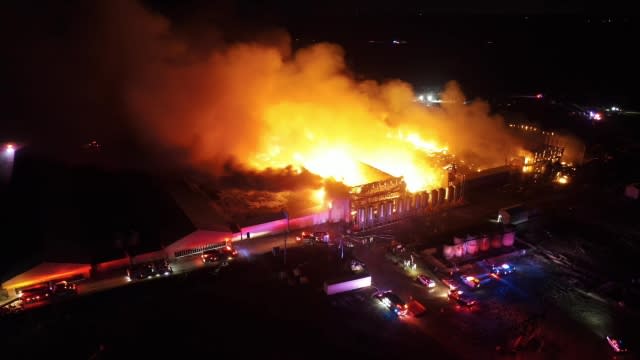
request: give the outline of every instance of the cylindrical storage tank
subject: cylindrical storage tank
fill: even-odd
[[[449,185],[447,189],[447,201],[449,202],[453,202],[454,200],[454,188],[456,188],[452,185]]]
[[[456,257],[462,257],[464,254],[464,244],[457,244],[455,245],[454,246],[454,252]]]
[[[454,257],[455,255],[454,250],[454,246],[447,245],[443,245],[443,255],[445,258],[446,259],[450,259]]]
[[[439,198],[438,194],[438,190],[434,189],[432,190],[431,191],[431,197],[430,195],[431,203],[430,201],[431,207],[436,207],[438,204],[438,198]]]
[[[479,249],[477,240],[470,240],[465,243],[466,250],[467,254],[472,255],[473,255],[477,254]]]
[[[493,234],[491,237],[491,247],[494,248],[500,248],[502,245],[502,235],[498,233],[499,234]]]
[[[459,186],[453,185],[452,185],[453,189],[453,200],[454,202],[458,201],[459,197],[458,192],[459,194]]]
[[[386,213],[388,215],[389,219],[391,219],[393,214],[393,201],[392,203],[391,201],[386,203],[387,210]]]
[[[385,217],[385,211],[384,204],[379,204],[379,208],[378,215],[379,219],[383,220]]]
[[[482,251],[486,251],[490,249],[490,241],[488,236],[486,235],[482,235],[480,239],[480,244],[479,244],[481,252]]]
[[[515,236],[515,232],[511,231],[510,231],[503,233],[502,241],[502,245],[506,247],[509,247],[514,245]]]
[[[423,205],[422,205],[424,209],[427,209],[429,206],[430,197],[429,196],[429,192],[427,191],[426,190],[423,194]]]
[[[440,188],[438,192],[438,204],[440,205],[444,204],[446,195],[446,189],[444,188]]]

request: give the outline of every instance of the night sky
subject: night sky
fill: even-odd
[[[419,1],[371,2],[360,1],[349,2],[227,1],[210,2],[193,0],[176,4],[167,0],[147,1],[150,7],[169,16],[178,24],[188,24],[196,18],[216,23],[222,29],[228,29],[224,35],[229,40],[246,37],[256,30],[277,27],[287,30],[298,47],[317,41],[331,41],[344,46],[353,71],[361,75],[380,79],[401,78],[419,88],[423,86],[441,86],[445,81],[454,79],[461,82],[466,92],[485,97],[501,94],[542,91],[592,99],[607,97],[619,102],[634,102],[627,95],[636,78],[633,34],[637,33],[638,19],[622,8],[594,9],[576,1],[566,1],[545,6],[540,2],[511,2],[507,1],[438,3]],[[407,40],[404,46],[390,46],[392,39]],[[371,45],[370,40],[380,40],[388,43]]]
[[[269,1],[186,1],[149,0],[142,2],[148,9],[169,19],[172,31],[190,40],[193,47],[201,47],[204,52],[215,46],[255,40],[263,41],[274,33],[288,32],[294,49],[325,40],[341,45],[345,50],[347,64],[355,77],[382,80],[398,78],[410,83],[418,90],[442,87],[446,81],[457,80],[468,97],[490,98],[503,95],[543,93],[587,103],[628,107],[636,105],[633,88],[638,80],[634,34],[638,33],[638,19],[619,9],[588,9],[575,0],[543,8],[538,2],[471,2],[436,4],[417,1],[368,2],[320,1],[309,2]],[[50,3],[15,1],[4,7],[1,32],[3,57],[6,65],[1,68],[3,108],[0,139],[24,138],[63,145],[69,138],[75,143],[99,136],[103,139],[116,138],[119,143],[134,146],[135,141],[119,97],[128,75],[120,71],[118,54],[101,54],[100,34],[96,35],[91,5],[81,1]],[[127,36],[128,27],[136,24],[122,24],[121,36]],[[126,159],[131,152],[128,148],[120,157]],[[393,45],[392,40],[401,40],[403,44]]]

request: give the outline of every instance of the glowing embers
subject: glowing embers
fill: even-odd
[[[295,161],[311,172],[325,178],[332,178],[345,184],[351,186],[362,184],[369,181],[362,173],[358,163],[346,149],[338,148],[333,148],[323,149],[319,148],[314,150],[307,156],[297,153],[294,155]]]
[[[416,148],[429,153],[433,153],[442,152],[446,153],[448,149],[445,147],[438,146],[435,142],[431,141],[427,141],[421,138],[419,134],[415,133],[412,133],[404,137],[404,140],[414,145]]]
[[[316,203],[320,205],[324,205],[326,198],[326,191],[324,187],[313,191],[313,198]]]
[[[409,192],[416,192],[442,186],[447,173],[438,162],[437,154],[447,154],[447,148],[423,138],[417,132],[388,131],[378,138],[370,134],[362,134],[355,130],[333,133],[333,129],[314,129],[314,122],[304,120],[305,127],[301,133],[291,138],[285,135],[269,136],[264,141],[268,144],[249,161],[253,167],[262,170],[270,168],[284,169],[289,168],[299,173],[304,169],[325,179],[333,179],[349,186],[355,186],[381,180],[380,175],[384,173],[388,177],[403,177]],[[336,124],[337,127],[346,127],[346,124]],[[287,128],[281,130],[287,133]],[[277,131],[278,125],[273,130]]]

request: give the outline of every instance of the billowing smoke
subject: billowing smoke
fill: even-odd
[[[207,58],[196,61],[187,61],[180,56],[190,57],[188,52],[177,54],[162,54],[149,65],[137,72],[128,94],[128,101],[133,117],[139,120],[139,130],[151,134],[156,141],[181,149],[189,149],[193,164],[207,164],[212,171],[218,171],[231,160],[237,165],[253,168],[280,167],[288,165],[301,153],[314,146],[332,151],[336,149],[353,154],[359,160],[375,164],[374,157],[384,157],[384,150],[397,146],[397,140],[389,137],[397,131],[416,132],[424,139],[433,140],[458,154],[476,157],[478,165],[493,165],[503,163],[512,141],[502,129],[502,120],[488,115],[488,105],[480,101],[465,106],[463,96],[456,83],[449,83],[443,95],[444,102],[442,108],[427,108],[414,101],[415,96],[407,82],[394,81],[381,84],[373,81],[358,82],[351,77],[345,67],[342,48],[332,44],[320,44],[299,50],[290,56],[279,47],[254,43],[242,43],[212,52]]]
[[[173,35],[163,19],[142,13],[148,26],[144,66],[132,71],[130,85],[127,89],[127,104],[140,132],[149,135],[153,141],[181,150],[187,149],[191,163],[197,166],[205,166],[213,173],[221,173],[229,162],[248,169],[282,168],[291,165],[301,165],[315,172],[346,172],[340,167],[353,168],[353,163],[341,163],[346,155],[396,175],[402,175],[406,169],[395,169],[394,165],[402,159],[410,158],[411,167],[416,165],[418,155],[402,148],[395,134],[417,134],[422,138],[436,143],[480,166],[503,164],[513,141],[503,129],[501,119],[489,116],[489,106],[480,100],[466,105],[463,94],[455,83],[448,84],[444,93],[442,108],[428,108],[414,101],[415,96],[409,84],[399,81],[380,83],[373,81],[355,81],[345,65],[343,50],[338,45],[323,43],[291,52],[286,35],[271,36],[269,43],[248,42],[212,49],[203,57],[190,52],[188,44]],[[442,179],[434,178],[430,183],[438,183]]]
[[[222,185],[268,191],[294,190],[303,183],[310,187],[319,187],[320,179],[301,168],[342,171],[353,167],[346,158],[377,167],[394,175],[404,175],[408,166],[421,166],[421,153],[406,141],[407,134],[413,134],[480,166],[498,165],[504,162],[513,141],[503,129],[502,119],[489,115],[489,106],[481,100],[466,104],[459,86],[452,82],[446,86],[441,107],[428,108],[416,102],[411,86],[403,81],[376,82],[356,80],[346,66],[342,47],[334,44],[323,43],[292,51],[287,33],[277,31],[255,36],[256,40],[223,44],[219,32],[212,32],[211,44],[205,44],[207,35],[176,31],[167,18],[151,12],[137,2],[122,0],[82,3],[80,14],[85,19],[74,22],[53,44],[61,45],[57,50],[49,49],[54,64],[44,63],[45,73],[56,72],[66,74],[43,87],[44,96],[53,99],[65,97],[54,90],[69,76],[68,95],[77,97],[59,104],[55,99],[49,107],[58,113],[73,112],[78,103],[83,110],[76,115],[77,120],[67,128],[85,127],[99,130],[99,135],[127,128],[147,147],[155,148],[162,161],[184,163],[216,176]],[[429,183],[440,183],[439,174],[434,174]],[[78,70],[73,64],[84,63]]]

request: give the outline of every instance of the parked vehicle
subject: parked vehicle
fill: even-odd
[[[201,256],[202,262],[206,264],[206,263],[210,263],[215,262],[221,260],[222,256],[222,254],[217,250],[210,250],[202,253]]]
[[[313,235],[315,241],[318,242],[325,243],[329,243],[330,241],[330,237],[328,232],[314,232]]]
[[[152,278],[155,274],[152,263],[147,263],[145,264],[137,264],[130,266],[127,270],[127,277],[129,281],[145,279],[146,278]]]
[[[226,260],[231,260],[237,257],[238,255],[238,251],[231,246],[229,245],[227,245],[219,250],[220,252],[223,256],[223,258],[226,257],[225,261]]]
[[[470,307],[474,306],[477,302],[477,300],[462,291],[458,290],[450,290],[448,294],[449,299],[454,301],[458,304],[466,307]]]
[[[48,286],[41,286],[22,290],[19,295],[23,303],[28,304],[36,303],[46,301],[52,298],[53,293]]]
[[[57,283],[53,285],[53,291],[54,295],[59,296],[66,296],[77,295],[77,286],[74,284],[66,281],[62,281]]]
[[[353,259],[352,261],[351,259],[350,267],[353,272],[361,272],[365,270],[365,264],[359,260]]]
[[[457,285],[453,279],[447,278],[445,278],[441,280],[443,284],[449,288],[450,289],[457,289]]]
[[[510,274],[514,272],[516,267],[512,265],[507,263],[502,264],[498,266],[499,265],[493,265],[491,269],[491,274],[493,277],[497,277]]]
[[[315,239],[312,233],[302,232],[301,235],[295,237],[297,242],[301,242],[305,244],[312,244],[315,240]]]
[[[432,279],[423,274],[421,274],[417,276],[416,281],[417,281],[421,284],[429,288],[433,288],[436,287],[436,282]]]
[[[606,339],[612,349],[615,353],[623,353],[628,351],[628,350],[623,343],[623,341],[619,339],[612,338],[608,336],[607,335]]]
[[[173,272],[172,268],[167,260],[158,260],[153,263],[153,264],[155,276],[163,276],[161,275],[167,276],[173,273]]]
[[[159,260],[155,261],[141,264],[136,264],[132,266],[127,269],[127,277],[129,281],[138,280],[162,276],[166,276],[171,275],[173,271],[168,261],[166,260]]]
[[[471,288],[474,289],[480,286],[480,280],[473,276],[463,275],[462,274],[461,279],[463,282],[464,283]]]
[[[373,296],[389,309],[399,316],[403,316],[407,315],[408,307],[404,301],[398,296],[389,290],[387,291],[376,292]]]

